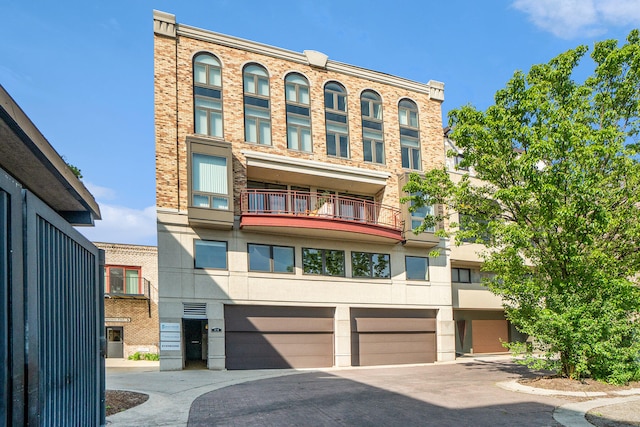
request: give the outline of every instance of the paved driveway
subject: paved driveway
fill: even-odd
[[[476,361],[465,363],[385,368],[364,368],[305,373],[238,384],[201,395],[191,405],[188,426],[318,426],[558,426],[552,415],[554,407],[567,403],[565,399],[516,393],[499,388],[494,383],[520,377],[527,371],[507,361]]]

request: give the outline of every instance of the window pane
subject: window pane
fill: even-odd
[[[344,276],[344,252],[340,251],[326,250],[325,252],[326,274],[332,276]]]
[[[109,280],[110,288],[110,293],[124,293],[124,272],[123,268],[115,268],[111,267],[109,270],[110,272]]]
[[[382,119],[382,107],[380,104],[374,103],[373,108],[374,108],[374,112],[373,117],[380,120]]]
[[[320,250],[314,249],[303,248],[302,252],[303,258],[303,272],[306,274],[322,274],[322,253]]]
[[[243,80],[244,82],[244,92],[249,93],[256,93],[256,90],[254,76],[250,75],[245,75]]]
[[[362,115],[364,116],[368,116],[370,115],[369,108],[369,101],[363,100],[361,101],[361,105]]]
[[[408,280],[428,280],[428,259],[421,257],[416,257],[406,256],[406,276]]]
[[[283,272],[290,273],[294,272],[294,249],[290,247],[283,247],[273,246],[273,256],[274,272]]]
[[[338,110],[342,111],[346,111],[346,97],[341,95],[338,95],[337,98],[338,103],[337,108]]]
[[[310,152],[312,151],[312,146],[311,133],[309,129],[301,129],[301,145],[300,149],[303,151]]]
[[[400,125],[408,125],[407,112],[406,110],[399,109],[399,119]]]
[[[384,163],[384,145],[381,141],[377,141],[375,142],[376,162],[379,163]]]
[[[199,134],[206,135],[208,131],[207,122],[207,112],[203,110],[196,109],[195,116],[195,132]]]
[[[222,137],[222,114],[218,112],[211,112],[210,116],[211,124],[211,136]]]
[[[226,198],[217,197],[213,197],[213,208],[216,209],[229,209],[228,203],[228,199]]]
[[[302,126],[309,127],[310,125],[310,119],[308,118],[293,115],[289,114],[287,118],[288,123]]]
[[[352,277],[371,277],[371,265],[369,255],[370,254],[358,252],[352,252]]]
[[[195,64],[194,69],[194,81],[197,83],[201,83],[206,84],[206,69],[204,65],[199,64]]]
[[[269,95],[269,84],[267,79],[258,78],[258,92],[260,95],[267,96]]]
[[[139,276],[137,270],[129,270],[129,269],[125,271],[126,277],[126,294],[140,294],[139,287]]]
[[[326,127],[328,132],[347,133],[347,126],[345,125],[338,124],[327,122],[327,126]]]
[[[285,87],[286,100],[289,101],[293,102],[297,102],[296,95],[295,87],[296,86],[287,84]]]
[[[382,278],[390,278],[390,256],[387,254],[372,254],[373,273],[373,277]]]
[[[207,241],[197,240],[195,242],[195,268],[210,268],[227,269],[227,253],[226,242]]]
[[[325,99],[325,108],[329,109],[333,109],[333,93],[327,92],[326,91],[324,95]]]
[[[335,156],[337,151],[336,150],[336,136],[333,134],[327,134],[327,155]]]
[[[418,126],[417,112],[414,111],[410,111],[409,114],[409,125],[413,127],[417,128]]]
[[[270,145],[271,143],[270,123],[271,122],[262,120],[261,122],[260,120],[260,144],[266,145]]]
[[[339,136],[340,140],[340,156],[346,158],[348,157],[348,140],[346,136],[342,135]]]
[[[402,147],[401,149],[402,167],[404,168],[408,168],[410,167],[409,160],[409,149],[405,147]]]
[[[293,127],[289,127],[287,131],[288,131],[288,148],[293,149],[299,149],[299,145],[297,128]]]
[[[470,270],[468,269],[459,269],[459,281],[461,282],[468,283],[471,281],[470,278]]]
[[[264,245],[258,245],[248,244],[249,264],[249,271],[271,271],[270,252],[270,246]]]
[[[372,141],[370,140],[366,140],[362,142],[364,143],[363,144],[364,160],[370,162],[374,161],[373,160],[372,155],[373,155],[372,150]]]
[[[298,102],[304,104],[308,105],[310,101],[309,100],[309,91],[308,87],[299,87],[298,91],[299,95],[299,97]]]
[[[245,118],[245,140],[249,142],[257,142],[257,133],[256,120],[252,118],[246,117]]]
[[[209,71],[209,81],[210,85],[219,86],[221,86],[221,70],[218,68],[211,67]]]
[[[261,108],[257,108],[246,106],[245,109],[245,115],[249,116],[262,118],[267,120],[270,118],[269,111]]]
[[[418,170],[422,169],[421,168],[420,155],[420,151],[416,149],[412,149],[411,151],[412,157],[412,168]]]
[[[221,194],[228,194],[227,169],[226,158],[223,157],[211,156],[195,153],[193,155],[193,190]]]
[[[193,206],[196,207],[200,207],[209,208],[210,206],[209,197],[207,196],[199,195],[195,194],[193,197]]]
[[[205,98],[198,97],[195,99],[195,103],[196,107],[202,107],[217,110],[221,110],[222,105],[221,102]]]

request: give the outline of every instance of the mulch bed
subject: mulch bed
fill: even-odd
[[[139,405],[147,401],[149,397],[147,394],[120,390],[106,390],[105,396],[106,398],[106,417]]]
[[[633,388],[640,388],[640,382],[632,382],[626,385],[614,385],[601,382],[590,379],[576,380],[554,376],[540,376],[532,378],[524,378],[517,381],[524,385],[544,389],[564,391],[591,392],[599,392],[612,393],[616,391],[632,389]]]

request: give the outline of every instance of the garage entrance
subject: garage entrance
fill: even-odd
[[[321,367],[330,367],[334,365],[334,308],[326,307],[248,306],[229,305],[225,307],[225,325],[226,369],[271,369]]]
[[[507,320],[472,320],[472,333],[473,353],[494,353],[507,352],[508,350],[502,346],[502,342],[509,342],[509,328]]]
[[[436,310],[378,309],[351,309],[351,330],[352,366],[362,366],[422,363],[430,363],[436,361]]]

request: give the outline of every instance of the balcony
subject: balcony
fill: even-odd
[[[241,192],[241,217],[240,228],[258,231],[273,232],[314,237],[343,239],[390,243],[396,243],[403,240],[402,234],[403,226],[401,214],[399,209],[362,199],[313,192],[281,190],[248,189]]]

